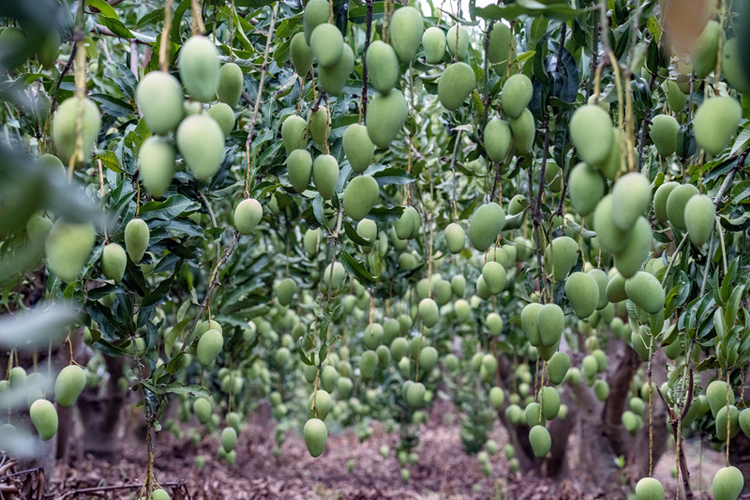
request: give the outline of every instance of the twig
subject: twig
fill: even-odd
[[[367,10],[366,15],[366,34],[364,52],[362,60],[363,62],[363,77],[361,103],[361,113],[360,118],[364,117],[366,121],[366,113],[368,97],[367,92],[367,86],[368,70],[366,60],[367,51],[370,45],[372,25],[373,4],[373,0],[366,0],[366,6]]]
[[[690,483],[690,476],[684,451],[684,447],[680,446],[679,456],[680,470],[680,474],[682,475],[685,498],[687,500],[694,500],[694,495]],[[678,439],[681,445],[682,442],[682,436],[678,434],[677,418],[674,411],[667,402],[659,387],[656,385],[656,389],[669,415],[670,424],[672,428],[674,438],[677,443]]]
[[[100,24],[96,24],[94,28],[91,29],[91,33],[93,33],[110,37],[117,38],[141,45],[146,45],[150,46],[150,43],[140,40],[136,38],[125,38],[118,35],[113,32],[105,26]]]
[[[450,165],[450,169],[452,173],[452,181],[453,186],[452,193],[452,201],[454,216],[454,221],[455,223],[457,218],[456,213],[457,212],[456,205],[457,196],[456,193],[456,187],[457,181],[456,177],[455,164],[458,148],[460,142],[462,130],[458,130],[455,141],[453,153],[451,159]]]
[[[486,31],[484,43],[484,55],[485,59],[484,76],[484,90],[485,94],[484,101],[484,109],[482,125],[479,131],[480,140],[484,141],[484,129],[488,123],[489,113],[489,106],[492,98],[490,94],[489,83],[489,70],[490,64],[488,56],[490,42],[490,38],[494,25],[494,21],[491,21],[488,26]]]
[[[51,102],[49,116],[52,116],[57,106],[57,101],[56,101],[62,81],[64,77],[70,69],[75,59],[76,54],[77,50],[77,44],[72,44],[71,54],[67,62],[60,73],[60,75],[55,86],[55,89],[51,97]]]
[[[213,226],[215,227],[219,226],[217,224],[216,218],[211,206],[208,201],[203,192],[198,191],[198,195],[206,208]],[[220,256],[220,249],[219,245],[216,245],[216,259],[218,263]]]
[[[645,133],[647,124],[650,122],[651,107],[650,106],[646,108],[644,118],[642,122],[640,134],[639,138],[638,155],[638,171],[641,172],[642,168],[642,160],[643,152],[645,141]],[[656,72],[652,72],[652,74],[649,83],[649,87],[652,92],[656,79]]]

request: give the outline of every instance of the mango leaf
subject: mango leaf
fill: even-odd
[[[104,17],[109,18],[115,19],[119,21],[119,17],[114,9],[104,0],[86,0],[86,7],[93,8],[97,9]],[[163,10],[162,15],[163,17]]]
[[[165,390],[165,392],[177,394],[182,395],[188,395],[197,398],[206,398],[210,396],[210,392],[198,385],[193,385],[183,386],[181,382],[175,382],[169,386]]]
[[[372,246],[372,241],[368,239],[361,236],[351,225],[348,221],[344,221],[344,226],[345,232],[347,236],[354,243],[361,246]]]
[[[370,275],[363,265],[347,252],[342,250],[340,254],[340,260],[345,270],[356,278],[362,283],[375,283],[377,279]]]

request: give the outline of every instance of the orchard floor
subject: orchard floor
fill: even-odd
[[[329,435],[326,450],[317,460],[310,457],[300,436],[289,432],[278,460],[271,453],[274,442],[275,423],[271,420],[263,424],[251,421],[244,430],[237,444],[237,463],[233,468],[215,459],[215,452],[219,445],[218,437],[205,437],[197,449],[187,438],[178,439],[166,432],[160,432],[156,441],[155,468],[156,477],[166,487],[174,500],[324,499],[328,500],[403,499],[425,500],[454,499],[540,500],[627,499],[629,490],[603,492],[583,482],[576,470],[575,462],[576,436],[571,437],[569,458],[573,472],[569,478],[559,481],[509,473],[502,447],[508,437],[500,424],[496,425],[491,435],[501,449],[490,460],[493,472],[489,478],[484,475],[476,457],[467,455],[462,451],[457,420],[446,403],[433,410],[430,423],[420,429],[419,463],[410,466],[411,480],[405,484],[401,481],[399,463],[392,453],[388,459],[383,459],[379,452],[380,445],[387,444],[393,449],[398,443],[398,434],[386,435],[377,423],[371,438],[361,444],[353,431]],[[90,457],[72,467],[58,465],[52,481],[54,499],[81,488],[142,484],[145,470],[145,446],[136,442],[127,442],[117,463],[110,463]],[[670,476],[676,462],[673,447],[659,461],[655,474],[665,485],[668,498],[674,498],[675,480]],[[709,490],[713,473],[723,465],[722,455],[704,448],[703,465],[704,491]],[[688,443],[687,455],[697,499],[699,465],[697,443]],[[68,498],[133,498],[138,489],[129,490],[109,490],[96,497],[83,494]],[[199,472],[194,465],[194,457],[200,454],[206,457],[206,466]],[[352,473],[346,471],[349,460],[355,461]]]

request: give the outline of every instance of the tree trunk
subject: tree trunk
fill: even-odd
[[[86,388],[79,398],[78,405],[82,418],[86,426],[83,442],[83,451],[104,459],[112,459],[119,451],[119,441],[115,436],[120,419],[120,415],[124,400],[124,396],[118,385],[118,379],[123,369],[123,357],[113,357],[104,355],[109,377],[104,396],[99,396],[97,388]]]

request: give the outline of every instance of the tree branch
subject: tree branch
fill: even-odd
[[[361,98],[362,114],[366,122],[366,114],[368,97],[367,92],[367,86],[368,70],[366,62],[366,57],[370,44],[372,25],[373,0],[366,0],[366,6],[367,10],[366,15],[366,34],[364,51],[362,60],[363,62],[363,73],[362,94]]]

